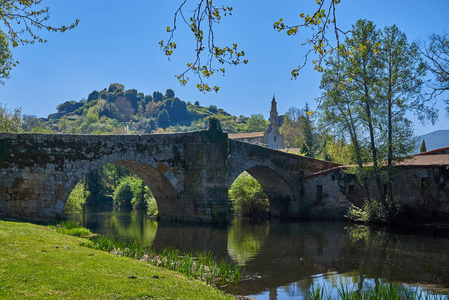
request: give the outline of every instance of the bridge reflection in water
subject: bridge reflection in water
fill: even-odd
[[[405,283],[414,286],[418,284],[423,287],[441,288],[449,292],[449,235],[436,232],[432,234],[425,234],[378,229],[345,223],[329,222],[296,222],[284,223],[271,221],[259,222],[242,221],[234,220],[229,226],[195,225],[191,224],[158,222],[148,218],[143,214],[134,211],[128,212],[109,211],[86,212],[83,214],[71,215],[70,219],[79,221],[96,233],[113,237],[120,240],[136,240],[159,251],[168,247],[195,252],[200,251],[212,251],[217,257],[232,261],[245,268],[243,283],[237,292],[244,294],[260,295],[264,294],[271,299],[285,299],[294,298],[306,294],[312,284],[335,283],[339,285],[340,281],[359,287],[386,282]]]

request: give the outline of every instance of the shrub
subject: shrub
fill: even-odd
[[[364,199],[364,202],[361,208],[351,204],[345,217],[351,220],[356,221],[377,223],[390,222],[396,220],[403,211],[403,206],[401,201],[397,198],[393,198],[393,201],[389,201],[387,197],[386,202],[386,206],[382,205],[378,200],[372,198]]]
[[[121,179],[119,183],[115,189],[113,197],[113,202],[115,206],[120,207],[132,207],[139,210],[146,210],[151,215],[157,215],[157,207],[155,199],[147,185],[139,178],[135,176],[128,176]]]
[[[92,233],[89,229],[82,227],[76,223],[67,221],[64,221],[55,226],[54,225],[50,225],[49,227],[55,230],[59,233],[80,237],[85,237],[91,235],[92,235]]]
[[[156,200],[153,196],[146,198],[147,211],[147,215],[152,216],[158,217],[158,209],[157,205]]]
[[[131,201],[133,199],[134,195],[131,188],[132,181],[132,177],[124,177],[126,178],[122,179],[116,188],[114,192],[113,198],[113,202],[114,206],[121,207],[130,207],[132,206]]]

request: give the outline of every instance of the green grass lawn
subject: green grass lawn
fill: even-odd
[[[58,233],[50,228],[27,223],[11,222],[0,220],[0,299],[27,299],[31,298],[40,299],[234,299],[233,297],[198,281],[189,279],[177,273],[153,266],[144,262],[80,246],[83,239]]]

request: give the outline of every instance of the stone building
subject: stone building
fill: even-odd
[[[280,132],[280,128],[283,122],[284,115],[278,116],[275,98],[274,94],[271,104],[270,117],[270,123],[264,132],[241,133],[237,134],[228,134],[229,138],[234,140],[241,141],[254,144],[262,144],[267,146],[273,149],[284,149],[284,140],[283,136]]]
[[[426,221],[449,221],[449,147],[418,154],[397,164],[394,169],[393,188],[395,196],[399,198],[410,217],[417,220]],[[354,175],[344,172],[351,166],[339,166],[303,178],[303,195],[304,205],[308,206],[309,217],[317,219],[342,219],[346,213],[350,203],[362,205],[365,195],[364,188],[358,184]],[[386,194],[386,182],[383,188]],[[369,187],[374,190],[374,185]]]

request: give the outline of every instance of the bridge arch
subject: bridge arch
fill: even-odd
[[[56,214],[62,214],[69,195],[78,182],[85,176],[92,171],[104,165],[111,164],[125,168],[143,180],[145,184],[149,187],[156,200],[160,216],[177,219],[179,214],[183,211],[180,196],[184,187],[182,182],[183,172],[180,168],[173,168],[163,162],[158,161],[157,157],[145,157],[131,153],[121,153],[112,155],[93,161],[79,161],[73,165],[73,175],[69,179],[63,191],[65,193],[59,198],[63,201],[63,205],[57,206]]]
[[[211,122],[210,129],[195,132],[154,135],[81,135],[59,134],[0,134],[0,142],[3,146],[0,155],[0,216],[17,217],[33,220],[45,220],[54,219],[62,214],[69,194],[82,177],[92,170],[110,163],[124,166],[143,179],[156,192],[159,208],[166,202],[161,199],[174,199],[168,202],[166,217],[185,221],[206,222],[228,222],[229,216],[228,189],[237,176],[246,170],[262,183],[274,203],[288,203],[288,210],[285,217],[297,217],[302,211],[303,177],[337,166],[333,163],[320,161],[230,139],[221,130],[218,122]]]
[[[293,187],[290,179],[283,176],[281,170],[275,170],[277,169],[274,165],[260,164],[254,164],[254,162],[247,162],[228,176],[228,189],[240,174],[241,174],[245,171],[257,180],[262,186],[269,200],[271,211],[271,216],[278,217],[282,217],[288,215],[290,201],[296,200]]]

